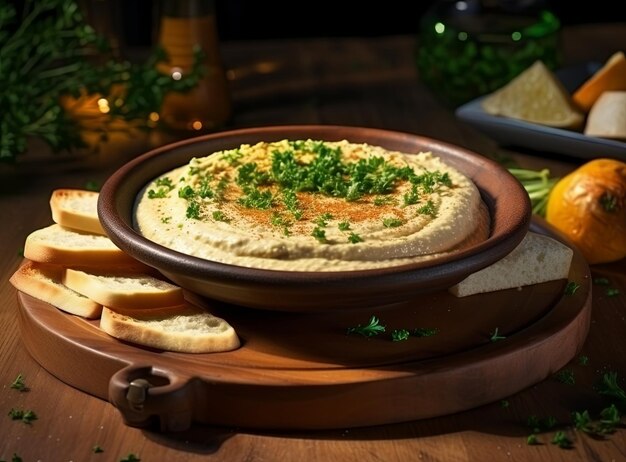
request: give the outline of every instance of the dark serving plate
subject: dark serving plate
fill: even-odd
[[[482,101],[487,96],[482,96],[465,104],[457,109],[455,113],[458,118],[484,133],[503,146],[516,146],[530,149],[542,153],[556,153],[588,160],[603,157],[612,157],[626,161],[626,142],[612,139],[589,136],[579,131],[569,130],[551,127],[506,117],[489,114],[482,109]],[[558,70],[556,75],[568,91],[572,92],[599,69],[600,63],[587,63],[583,65]]]
[[[303,125],[253,128],[216,133],[164,146],[137,157],[120,168],[104,183],[99,196],[98,211],[102,225],[113,242],[133,257],[154,268],[182,287],[200,295],[242,306],[271,310],[302,312],[378,307],[412,299],[419,304],[418,294],[442,290],[500,259],[514,249],[527,232],[531,216],[530,203],[526,192],[521,185],[504,167],[477,153],[440,141],[412,134],[377,129],[341,126]],[[430,151],[471,178],[478,187],[489,210],[491,222],[491,233],[487,240],[463,250],[422,262],[394,267],[368,270],[327,272],[304,272],[257,269],[225,264],[195,257],[171,250],[146,239],[133,228],[133,211],[136,198],[144,186],[161,174],[186,163],[193,157],[257,142],[307,138],[329,141],[346,140],[357,143],[365,143],[408,153]]]

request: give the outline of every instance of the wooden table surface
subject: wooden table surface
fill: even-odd
[[[48,201],[52,189],[70,187],[82,188],[91,180],[101,184],[124,158],[104,162],[97,168],[70,168],[54,162],[44,167],[0,167],[0,208],[4,225],[0,226],[0,411],[0,460],[11,460],[15,453],[25,461],[118,461],[132,453],[144,461],[218,460],[223,461],[486,461],[626,461],[626,430],[623,425],[617,432],[599,440],[572,428],[571,412],[587,409],[594,417],[608,403],[594,387],[606,371],[617,371],[621,386],[626,389],[626,260],[592,267],[593,277],[605,277],[621,293],[608,297],[605,287],[594,285],[592,325],[581,355],[588,357],[587,366],[575,359],[566,367],[574,371],[575,385],[565,384],[553,377],[511,397],[504,403],[498,402],[458,414],[421,421],[377,427],[307,432],[263,432],[244,429],[196,426],[184,433],[164,434],[125,426],[117,410],[108,403],[62,383],[33,360],[19,338],[17,293],[7,280],[21,262],[20,250],[28,233],[51,223]],[[414,37],[399,36],[362,39],[311,39],[292,41],[242,42],[224,43],[222,52],[231,82],[235,113],[231,127],[301,123],[358,125],[405,131],[445,140],[493,157],[509,157],[528,168],[549,167],[555,176],[564,174],[584,161],[575,158],[503,148],[454,118],[453,111],[439,103],[418,80],[413,63]],[[591,60],[602,61],[626,43],[626,23],[576,26],[563,30],[563,46],[566,66]],[[557,427],[537,435],[541,444],[529,446],[525,440],[531,431],[526,422],[531,415],[557,418]],[[33,410],[38,418],[30,426],[7,416],[12,408]],[[573,442],[572,449],[561,449],[550,442],[556,430],[563,430]],[[30,389],[23,393],[9,387],[19,373]],[[93,452],[96,445],[105,452]],[[380,403],[362,403],[374,407]]]

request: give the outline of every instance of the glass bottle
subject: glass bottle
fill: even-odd
[[[546,2],[539,0],[439,0],[433,4],[421,19],[416,60],[420,80],[433,90],[440,99],[453,107],[498,89],[539,59],[550,69],[556,69],[561,62],[559,43],[560,21],[546,6]]]
[[[159,120],[168,127],[177,131],[205,132],[220,128],[230,120],[232,109],[228,84],[220,56],[214,0],[162,0],[158,29],[158,43],[168,55],[168,61],[157,64],[159,70],[177,80],[191,70],[194,62],[194,47],[200,46],[204,55],[204,76],[195,88],[185,93],[172,92],[165,96]]]

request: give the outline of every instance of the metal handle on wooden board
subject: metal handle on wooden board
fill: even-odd
[[[132,364],[114,373],[109,382],[109,400],[120,412],[126,424],[130,426],[141,427],[147,427],[158,424],[163,432],[187,430],[191,425],[193,418],[193,394],[188,387],[189,378],[178,375],[166,370],[156,368],[150,365],[140,365]]]

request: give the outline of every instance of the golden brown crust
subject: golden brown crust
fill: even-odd
[[[27,261],[10,277],[10,282],[18,290],[35,298],[51,304],[61,310],[73,314],[87,318],[98,318],[102,310],[102,305],[66,287],[61,281],[64,268],[59,266],[44,264],[31,261]]]
[[[97,202],[99,194],[93,191],[74,189],[58,189],[53,191],[50,200],[50,204],[53,220],[60,225],[70,228],[78,230],[103,235],[107,235],[102,227],[97,212]]]

